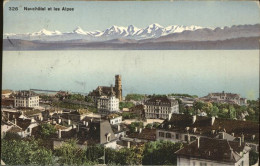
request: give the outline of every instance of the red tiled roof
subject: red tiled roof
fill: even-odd
[[[229,162],[234,163],[238,161],[242,156],[238,155],[243,151],[245,147],[245,143],[241,143],[241,147],[239,143],[240,142],[231,141],[216,139],[201,137],[199,140],[199,148],[198,145],[198,139],[187,145],[183,148],[176,152],[177,155],[185,157],[191,157],[216,161],[225,162]]]
[[[259,124],[249,121],[245,121],[226,119],[215,118],[213,125],[211,125],[211,121],[212,119],[208,117],[196,116],[196,120],[195,123],[192,123],[192,116],[188,115],[180,114],[173,114],[171,119],[170,121],[166,120],[160,125],[160,128],[172,131],[185,132],[187,132],[186,127],[189,127],[189,132],[192,132],[192,129],[196,128],[196,134],[205,135],[210,136],[213,129],[217,132],[224,131],[230,134],[234,133],[236,137],[241,137],[242,133],[243,134],[246,141],[251,142],[252,140],[252,135],[255,135],[255,140],[259,140]],[[171,125],[170,127],[168,126]]]
[[[141,133],[137,132],[132,133],[127,137],[131,138],[144,139],[142,140],[155,141],[156,139],[156,129],[152,129],[144,128]]]

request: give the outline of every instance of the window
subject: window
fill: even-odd
[[[159,132],[159,137],[164,137],[164,132]]]
[[[171,133],[166,133],[166,138],[171,138]]]
[[[176,139],[179,139],[179,134],[176,134]]]
[[[185,141],[188,141],[188,135],[185,135]]]

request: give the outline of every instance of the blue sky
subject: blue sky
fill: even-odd
[[[72,31],[75,27],[79,26],[84,30],[88,31],[95,30],[103,30],[113,25],[126,26],[132,24],[140,28],[145,27],[153,23],[157,23],[163,26],[174,25],[195,25],[207,27],[228,26],[243,24],[255,24],[259,23],[260,17],[260,11],[256,2],[236,1],[227,2],[229,1],[183,1],[177,1],[171,2],[167,1],[145,2],[136,1],[120,2],[93,1],[89,2],[79,1],[56,2],[18,1],[12,1],[5,4],[4,9],[4,33],[20,33],[35,32],[44,28],[50,30],[58,30],[62,32],[67,32]],[[74,12],[52,11],[23,11],[23,7],[74,7]],[[19,11],[9,11],[8,7],[19,7]]]

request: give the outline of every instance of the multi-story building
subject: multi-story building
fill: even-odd
[[[90,92],[88,96],[90,96],[93,100],[95,104],[97,104],[98,98],[102,97],[103,96],[108,96],[106,97],[110,96],[111,92],[111,87],[115,93],[116,94],[114,94],[117,99],[119,99],[119,101],[122,101],[122,90],[121,77],[120,75],[116,75],[115,78],[115,84],[114,88],[111,84],[110,88],[109,86],[99,86],[94,90],[91,92]]]
[[[201,99],[201,100],[214,102],[221,103],[228,103],[240,105],[247,105],[247,100],[246,98],[242,98],[239,94],[227,93],[224,92],[224,91],[221,93],[210,93],[206,96],[202,98]]]
[[[105,112],[109,113],[110,112],[114,112],[119,111],[119,99],[117,98],[116,97],[112,87],[111,86],[111,91],[109,96],[102,96],[97,99],[97,107],[100,112]]]
[[[182,114],[172,114],[172,117],[168,118],[162,123],[160,125],[156,131],[156,140],[165,140],[169,141],[176,142],[188,143],[195,140],[199,137],[204,137],[222,139],[233,141],[237,140],[241,138],[242,142],[246,142],[254,151],[259,151],[259,143],[258,145],[259,137],[259,124],[249,121],[236,120],[216,118],[214,117],[193,116]]]
[[[145,118],[156,118],[165,119],[169,117],[172,113],[179,113],[179,105],[177,100],[171,99],[165,96],[166,97],[154,97],[146,101],[145,100],[144,106],[145,114]]]
[[[250,147],[249,147],[244,143],[240,141],[231,141],[201,137],[196,140],[185,146],[181,149],[176,152],[177,156],[177,166],[189,165],[190,166],[220,166],[218,165],[225,166],[248,166],[249,164],[249,155]]]
[[[39,95],[38,95],[34,92],[33,91],[29,91],[23,90],[24,91],[20,91],[15,95],[14,106],[17,107],[28,107],[35,108],[39,107]]]

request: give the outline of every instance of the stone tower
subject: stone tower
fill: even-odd
[[[120,99],[118,100],[121,101],[122,101],[122,91],[121,76],[120,75],[116,75],[115,78],[115,88],[116,98]]]

